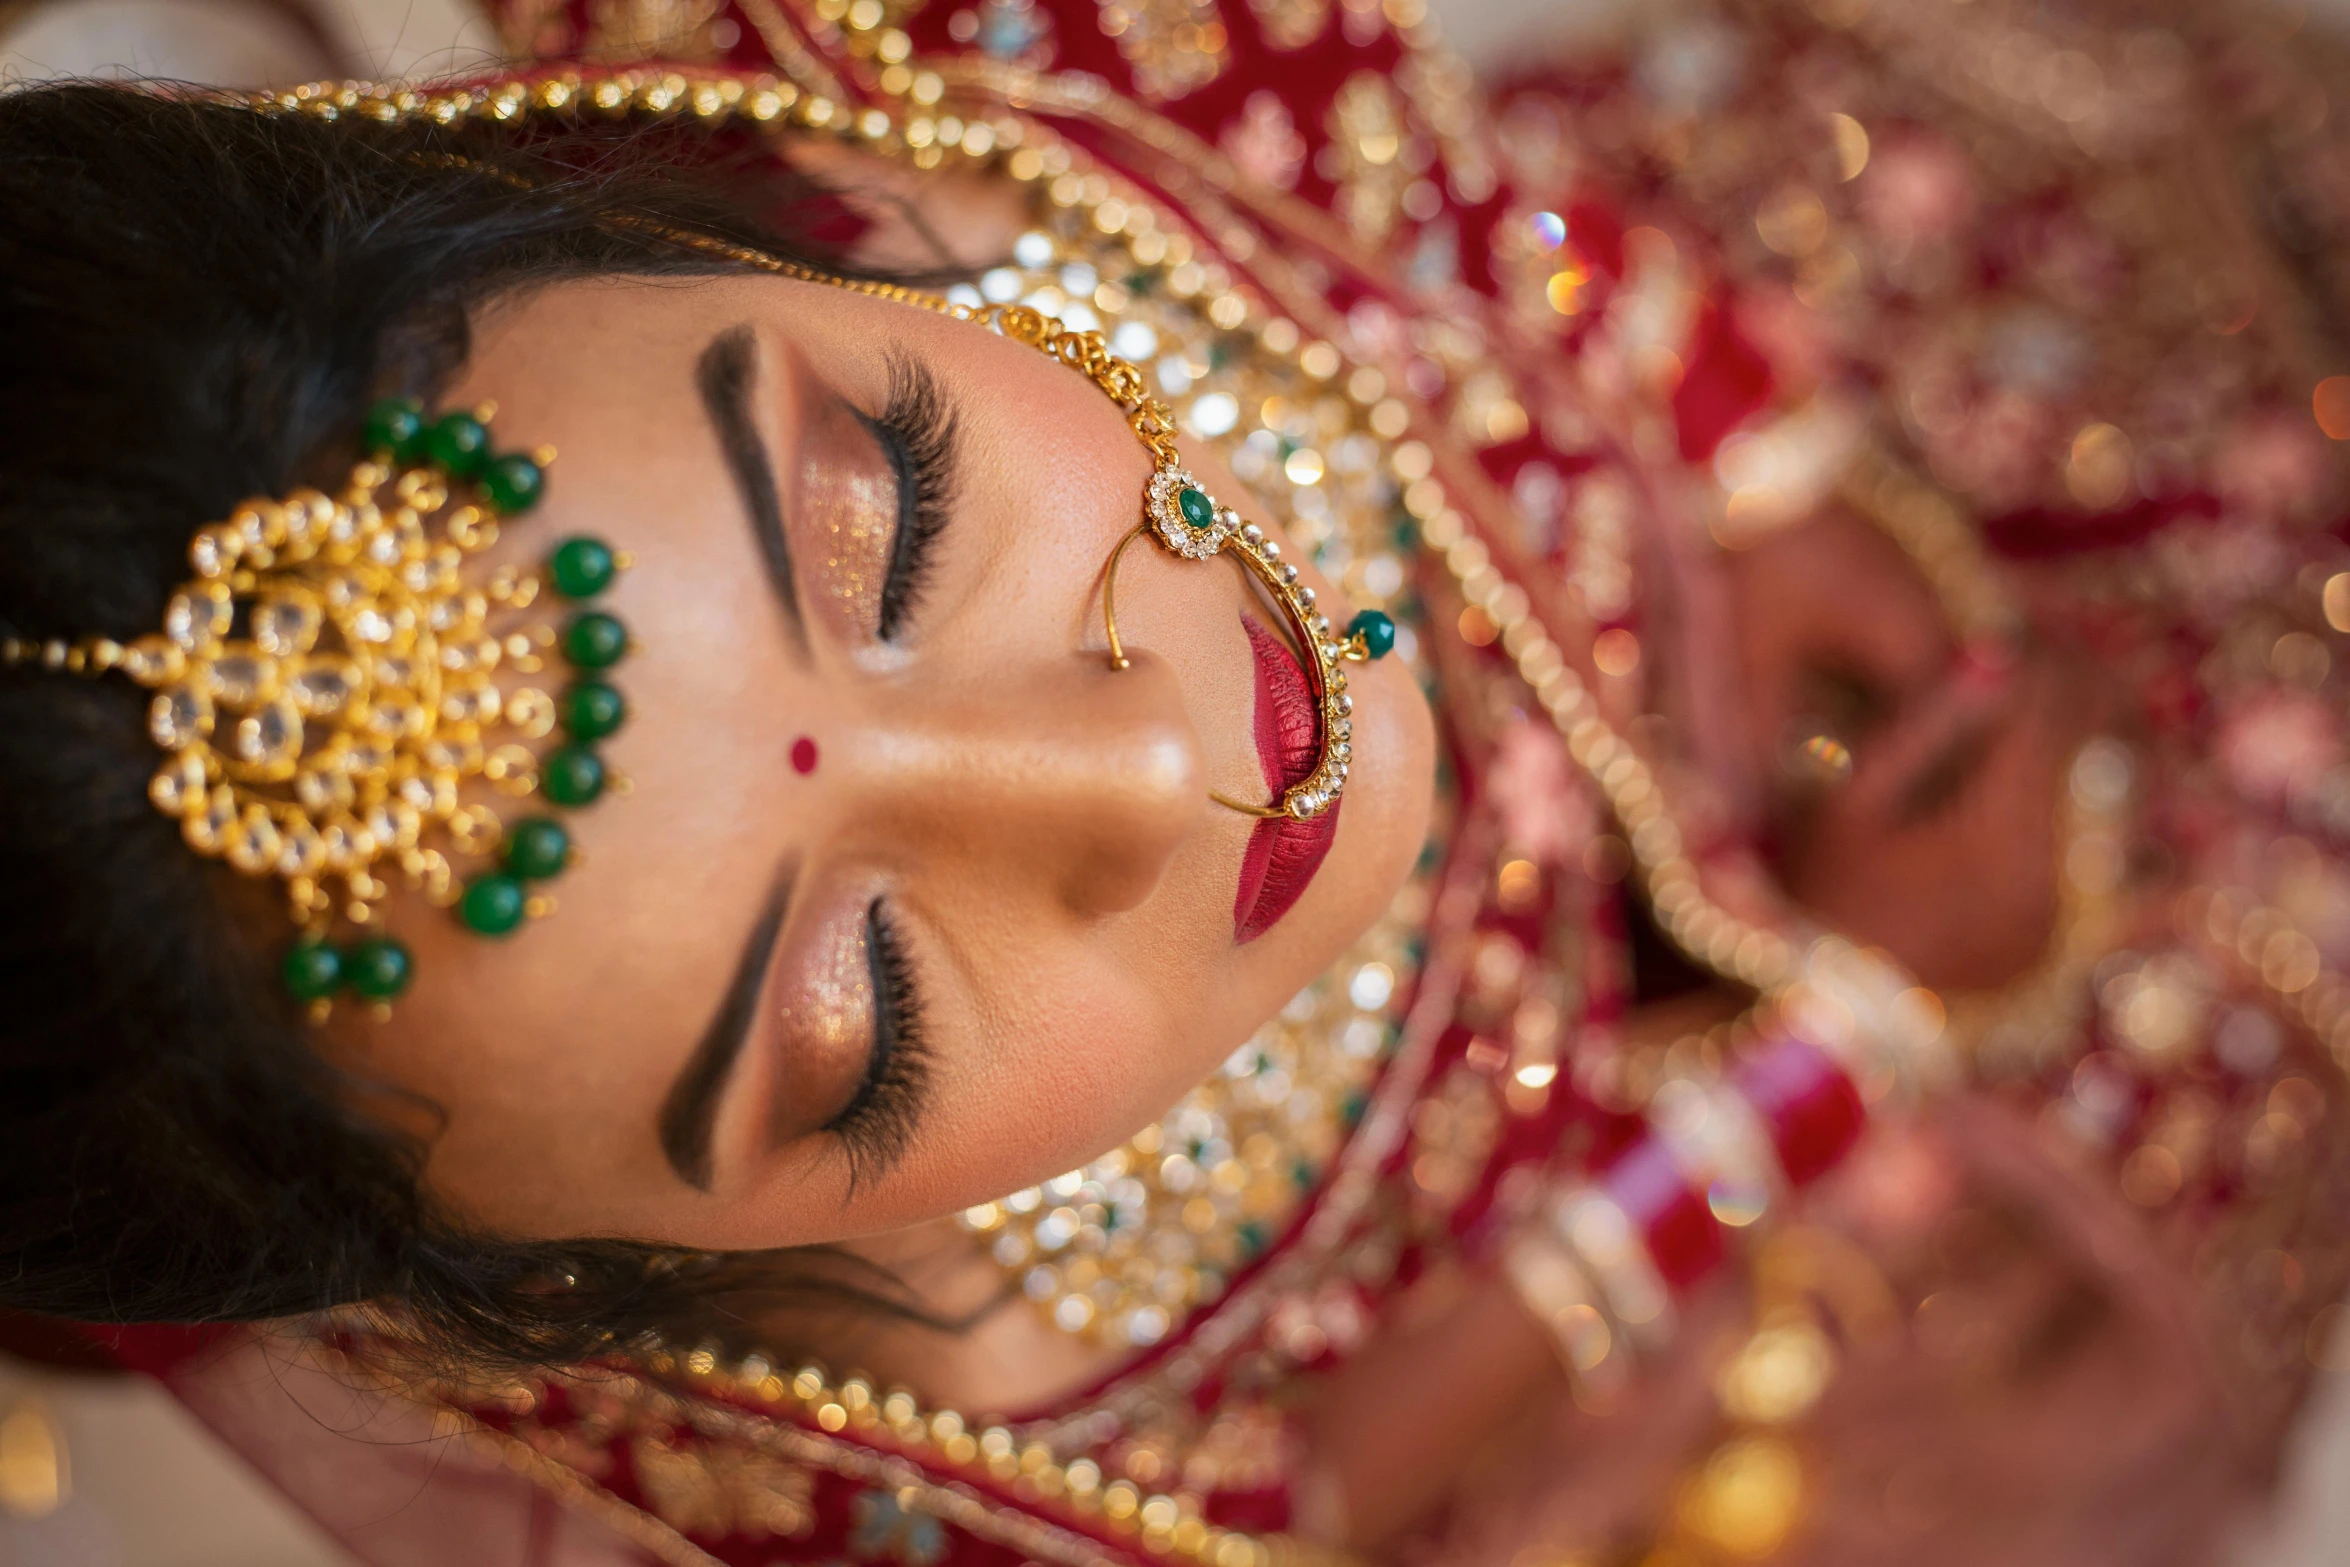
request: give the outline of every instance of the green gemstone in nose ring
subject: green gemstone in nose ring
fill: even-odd
[[[1161,545],[1189,559],[1206,560],[1219,552],[1241,521],[1229,508],[1219,507],[1189,471],[1170,463],[1157,464],[1146,488],[1144,512]]]
[[[1393,620],[1386,613],[1373,609],[1368,609],[1358,613],[1347,626],[1346,657],[1358,661],[1374,661],[1386,656],[1394,648],[1397,633]]]
[[[1203,491],[1194,487],[1186,487],[1178,494],[1178,504],[1183,522],[1195,531],[1204,532],[1213,526],[1215,521],[1215,506]]]

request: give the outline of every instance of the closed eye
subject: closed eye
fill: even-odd
[[[919,606],[931,572],[934,547],[951,514],[955,492],[958,422],[933,374],[920,362],[900,356],[892,360],[889,399],[879,417],[860,416],[894,470],[897,493],[896,526],[880,599],[877,634],[883,642],[895,641]]]
[[[883,900],[875,898],[866,913],[867,966],[872,995],[873,1036],[866,1071],[852,1098],[824,1127],[839,1138],[849,1166],[851,1195],[885,1174],[901,1158],[912,1139],[928,1097],[928,1048],[914,966]]]

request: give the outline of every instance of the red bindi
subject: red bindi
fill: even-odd
[[[791,764],[796,773],[806,775],[813,773],[818,765],[819,755],[817,744],[810,736],[800,736],[793,742],[790,753]]]

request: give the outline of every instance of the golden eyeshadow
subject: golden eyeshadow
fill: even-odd
[[[873,1006],[865,919],[861,917],[834,921],[821,935],[805,967],[799,994],[790,1001],[789,1021],[794,1046],[831,1059],[846,1051],[861,1051],[871,1042]]]
[[[853,903],[844,906],[795,953],[785,956],[786,989],[781,998],[781,1045],[777,1084],[770,1113],[771,1137],[778,1146],[823,1127],[848,1104],[863,1083],[871,1051],[874,1010],[865,909]]]
[[[853,409],[830,392],[814,389],[797,490],[798,554],[806,562],[812,598],[854,635],[869,638],[879,634],[883,596],[895,540],[899,503],[897,471]]]

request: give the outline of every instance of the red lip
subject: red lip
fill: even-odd
[[[1264,780],[1273,801],[1313,772],[1319,749],[1318,701],[1301,664],[1283,639],[1251,617],[1243,616],[1257,670],[1254,733]],[[1307,822],[1283,816],[1258,820],[1244,855],[1234,913],[1236,943],[1246,944],[1270,929],[1301,897],[1326,856],[1335,836],[1339,804]]]

